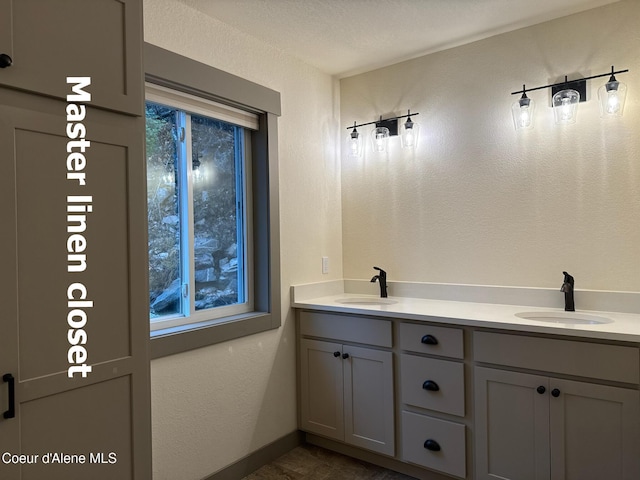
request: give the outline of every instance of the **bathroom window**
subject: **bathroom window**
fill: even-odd
[[[276,328],[281,324],[279,237],[277,118],[280,114],[280,93],[209,66],[146,43],[145,48],[148,229],[150,358],[157,358]]]
[[[150,318],[152,331],[218,319],[248,312],[254,309],[251,286],[252,256],[250,212],[248,198],[251,182],[251,164],[247,161],[251,131],[258,128],[257,116],[191,96],[148,85],[146,91],[146,133]]]

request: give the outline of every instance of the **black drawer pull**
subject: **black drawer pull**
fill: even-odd
[[[434,440],[430,439],[427,439],[424,443],[424,448],[431,451],[440,451],[441,449],[440,445]]]
[[[9,409],[2,414],[5,419],[15,418],[15,380],[12,374],[8,373],[2,376],[3,382],[8,382]]]
[[[554,397],[559,397],[561,392],[560,391],[560,390],[556,388],[552,390],[551,395]]]
[[[342,356],[343,359],[347,359],[349,358],[349,354],[347,353],[343,353]]]
[[[546,390],[545,386],[541,386],[543,385],[539,386],[538,386],[536,390],[538,394],[543,394],[547,391]]]
[[[12,65],[12,59],[9,55],[2,53],[0,55],[0,68],[4,68],[8,67]]]
[[[429,334],[425,335],[424,335],[421,340],[421,343],[428,345],[436,345],[438,344],[438,340],[433,336]]]
[[[335,351],[333,354],[334,357],[338,357],[342,354],[338,351]]]
[[[427,380],[423,383],[422,388],[429,391],[440,391],[439,387],[437,383],[431,380]]]

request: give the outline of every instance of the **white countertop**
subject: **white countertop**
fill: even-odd
[[[509,305],[400,297],[388,297],[394,304],[345,304],[338,301],[351,298],[364,298],[368,296],[359,294],[341,293],[317,298],[293,299],[292,307],[304,309],[329,311],[340,313],[366,314],[390,318],[394,318],[478,327],[495,328],[525,332],[530,332],[632,342],[640,342],[640,314],[579,310],[575,313],[609,318],[611,323],[595,324],[578,324],[552,323],[521,318],[515,315],[522,312],[563,312],[563,310],[543,307]],[[373,301],[378,297],[370,296]]]

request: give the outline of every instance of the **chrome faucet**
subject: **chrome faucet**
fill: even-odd
[[[387,275],[385,271],[378,267],[374,266],[373,269],[379,271],[379,274],[374,276],[371,280],[371,283],[379,282],[380,288],[380,298],[387,298],[387,288],[386,275]]]
[[[564,282],[560,290],[565,293],[565,311],[575,311],[574,296],[574,277],[569,274],[565,271],[563,271],[564,277]]]

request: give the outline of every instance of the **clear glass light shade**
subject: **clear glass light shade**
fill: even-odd
[[[371,136],[373,148],[373,151],[378,152],[383,152],[387,151],[387,147],[389,135],[389,129],[385,127],[377,127],[371,131]]]
[[[535,107],[535,102],[524,95],[520,99],[512,104],[512,114],[515,130],[532,128],[533,124],[532,120],[534,115]]]
[[[580,95],[576,90],[566,89],[555,94],[552,99],[555,122],[557,124],[571,124],[575,123],[577,114],[577,107],[580,100]]]
[[[598,89],[598,95],[600,107],[601,117],[611,117],[622,116],[626,97],[627,88],[625,84],[617,81],[611,81],[610,81]]]
[[[419,133],[420,125],[412,121],[409,116],[406,122],[402,123],[401,138],[402,148],[407,149],[416,149],[419,137]]]
[[[358,158],[356,157],[361,157],[363,152],[363,148],[362,135],[354,128],[347,138],[348,152],[348,156]]]

